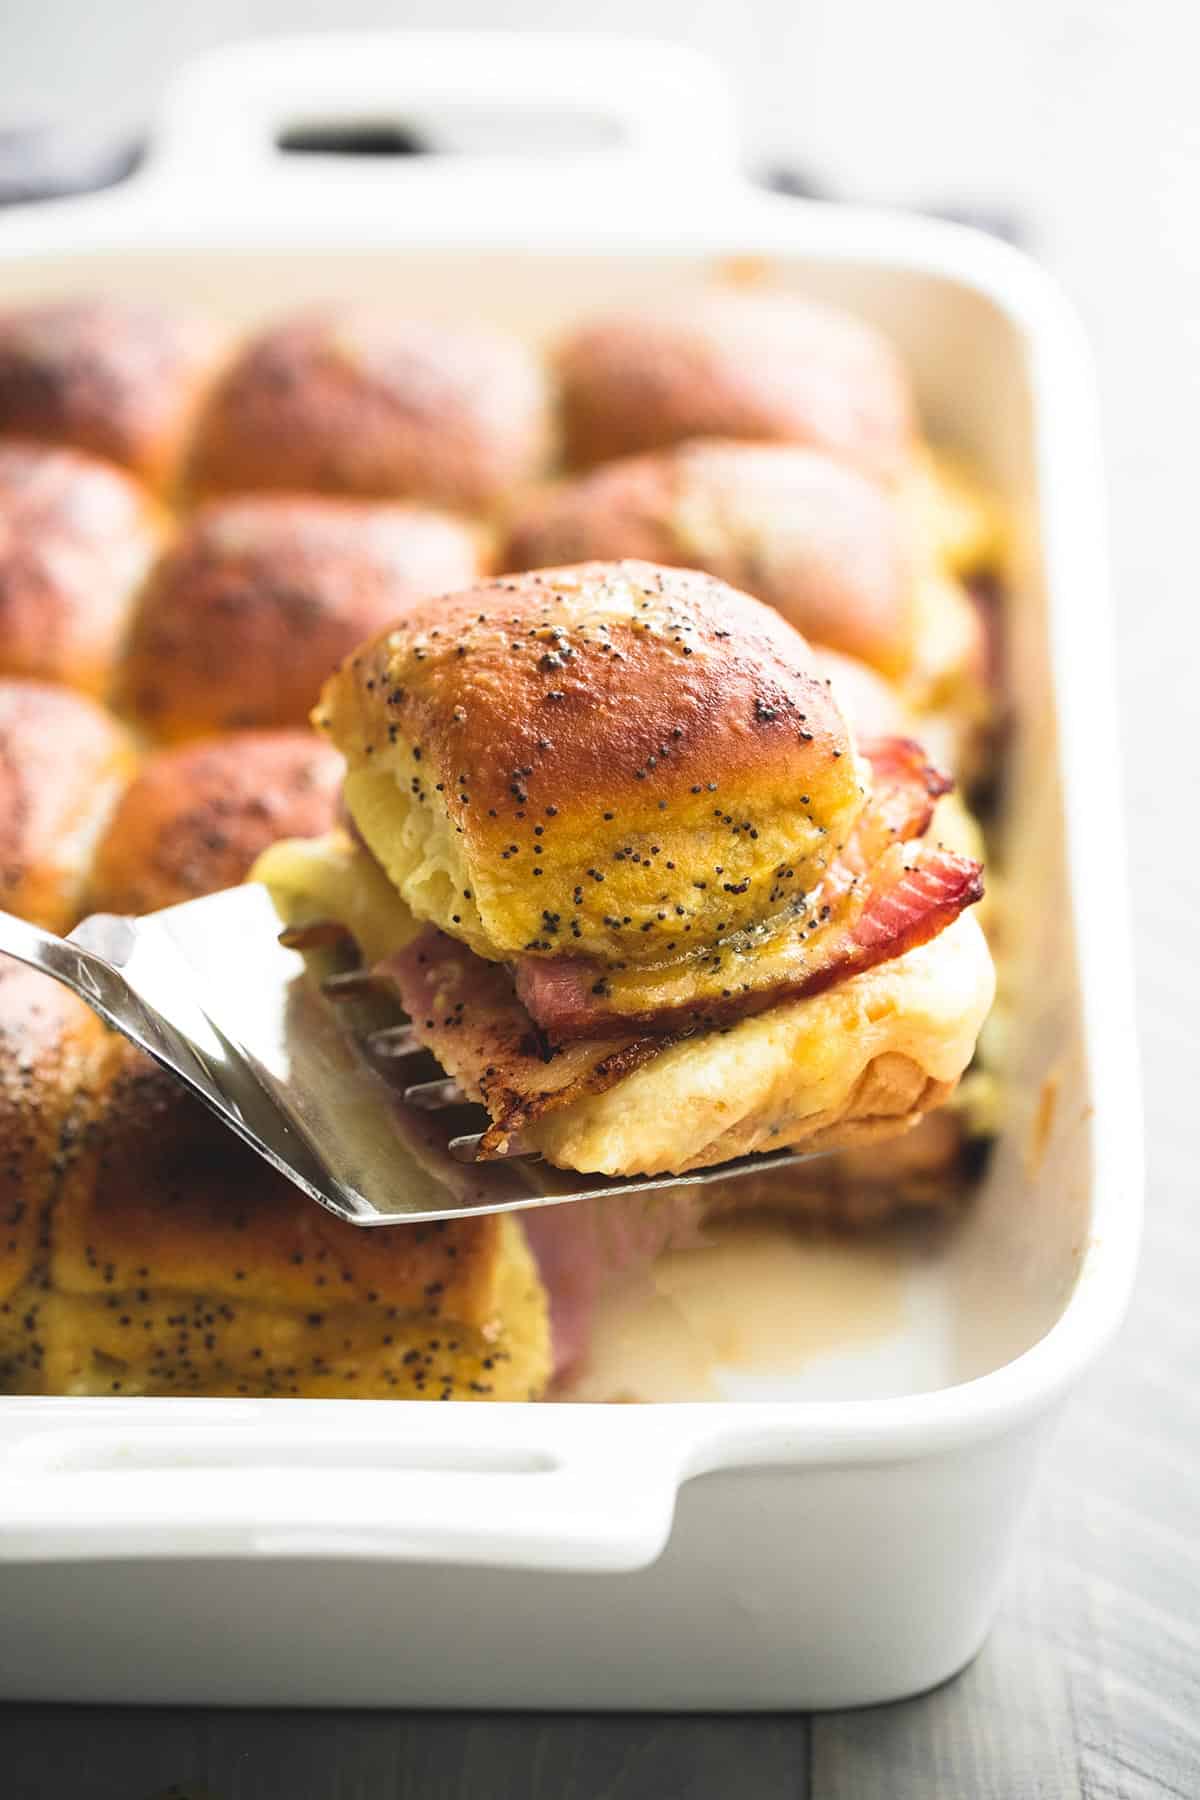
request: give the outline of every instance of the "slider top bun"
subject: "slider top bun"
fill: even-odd
[[[76,451],[27,442],[0,440],[0,673],[60,681],[94,694],[103,691],[138,585],[159,543],[160,515],[143,489],[123,471]]]
[[[911,659],[915,625],[913,560],[899,506],[875,482],[821,452],[793,445],[713,440],[688,442],[652,454],[622,459],[534,495],[514,516],[504,566],[523,569],[595,559],[638,557],[666,564],[702,569],[772,605],[805,635],[898,675]]]
[[[612,314],[582,325],[561,346],[558,360],[567,456],[577,467],[702,436],[800,443],[815,446],[881,480],[899,477],[911,454],[914,425],[912,397],[905,371],[888,342],[870,326],[848,314],[776,292],[716,291],[682,298],[659,308]]]
[[[308,496],[251,495],[211,503],[194,516],[155,566],[143,590],[116,680],[116,702],[155,735],[175,742],[212,732],[257,727],[304,725],[326,675],[353,647],[399,615],[418,596],[460,588],[478,574],[478,547],[467,524],[429,508]]]
[[[134,771],[134,752],[125,731],[98,704],[69,690],[32,681],[0,679],[0,907],[58,932],[66,930],[80,917],[91,854],[119,793]]]
[[[333,828],[343,770],[340,756],[309,731],[243,732],[160,751],[148,757],[122,796],[97,846],[87,897],[91,910],[141,914],[232,886],[244,879],[255,859],[279,837],[312,838]]]
[[[83,449],[126,467],[156,489],[169,484],[174,477],[183,440],[220,348],[220,338],[210,323],[144,303],[94,297],[40,302],[0,312],[0,432]]]
[[[542,370],[521,341],[482,325],[408,318],[361,306],[315,308],[269,327],[249,342],[222,378],[202,418],[191,461],[189,482],[199,492],[270,488],[388,497],[413,497],[463,510],[487,509],[504,490],[535,473],[548,448],[548,411]]]
[[[420,607],[351,657],[327,684],[314,719],[348,759],[346,800],[360,832],[412,909],[496,961],[534,952],[648,963],[715,940],[781,911],[792,894],[815,884],[863,804],[862,772],[843,716],[806,642],[769,608],[707,576],[632,562],[584,565],[496,580]]]

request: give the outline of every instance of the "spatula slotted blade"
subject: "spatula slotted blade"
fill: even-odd
[[[400,1019],[376,1034],[378,1055],[348,1029],[332,992],[355,992],[357,983],[333,981],[330,996],[321,994],[298,950],[279,943],[279,920],[265,887],[252,883],[134,920],[99,914],[77,926],[69,941],[118,970],[129,991],[123,1008],[106,993],[103,1015],[176,1074],[256,1150],[320,1204],[357,1226],[426,1221],[723,1180],[801,1161],[794,1152],[755,1156],[685,1176],[620,1179],[566,1172],[531,1157],[480,1163],[469,1160],[486,1120],[429,1061],[433,1080],[413,1081],[407,1062],[421,1051],[406,1038]]]

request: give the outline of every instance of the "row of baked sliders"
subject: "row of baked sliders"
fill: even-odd
[[[680,1170],[787,1143],[844,1146],[844,1155],[770,1184],[753,1179],[658,1204],[613,1200],[539,1215],[361,1235],[301,1200],[65,995],[8,964],[0,983],[0,1356],[9,1386],[53,1392],[223,1392],[534,1398],[586,1350],[586,1314],[610,1262],[691,1240],[709,1212],[748,1203],[859,1217],[961,1188],[964,1133],[945,1103],[970,1059],[992,992],[991,960],[973,911],[982,891],[978,829],[927,751],[975,780],[995,710],[990,609],[1000,550],[995,508],[919,443],[903,371],[885,342],[856,321],[767,294],[725,292],[578,330],[545,371],[521,345],[492,333],[338,310],[285,321],[223,359],[209,333],[115,302],[38,307],[1,320],[0,485],[0,879],[7,907],[61,928],[87,909],[144,911],[239,881],[256,865],[289,923],[333,922],[442,1065],[491,1115],[483,1154],[532,1149],[567,1167],[618,1173]],[[172,526],[128,469],[175,502],[217,492]],[[339,661],[316,716],[324,741],[303,727],[321,683]],[[556,442],[569,467],[541,481]]]

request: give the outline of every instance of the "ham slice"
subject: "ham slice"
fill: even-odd
[[[769,930],[747,933],[679,964],[616,971],[586,959],[527,957],[516,966],[516,991],[533,1020],[556,1042],[583,1040],[624,1027],[644,1034],[678,1036],[698,1029],[719,1027],[789,999],[802,998],[928,941],[982,895],[981,865],[919,840],[928,828],[936,801],[952,785],[909,739],[885,739],[863,746],[873,768],[872,793],[864,810],[819,888],[801,899],[791,916]]]
[[[823,901],[843,892],[851,878],[863,876],[893,843],[922,838],[931,824],[937,800],[953,790],[953,780],[930,763],[921,745],[902,736],[866,741],[860,748],[872,771],[872,792],[846,843],[822,885]]]
[[[696,1248],[705,1244],[704,1221],[713,1203],[706,1188],[682,1188],[649,1194],[611,1195],[566,1206],[535,1208],[521,1214],[522,1225],[536,1260],[549,1300],[555,1380],[575,1370],[583,1361],[589,1345],[595,1306],[607,1284],[616,1276],[631,1281],[650,1269],[658,1258],[669,1251]]]
[[[536,1026],[516,995],[511,974],[504,965],[487,962],[450,936],[432,928],[408,946],[376,966],[375,976],[395,993],[419,1037],[468,1097],[485,1104],[493,1122],[481,1146],[480,1156],[499,1154],[525,1125],[583,1095],[604,1091],[664,1048],[662,1039],[640,1038],[626,1031],[577,1043],[552,1044]]]

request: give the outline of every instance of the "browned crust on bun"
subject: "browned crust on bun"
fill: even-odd
[[[242,733],[158,752],[148,757],[119,802],[98,845],[87,896],[91,910],[141,914],[232,886],[244,879],[258,855],[278,838],[317,836],[333,827],[344,766],[337,752],[307,731]]]
[[[907,377],[892,347],[872,327],[851,315],[782,293],[716,291],[685,297],[653,309],[613,313],[584,324],[569,335],[558,354],[567,460],[578,467],[695,438],[723,437],[809,444],[883,480],[898,477],[910,458],[915,414]]]
[[[141,597],[116,682],[116,702],[153,734],[173,742],[215,731],[303,725],[328,673],[355,645],[398,617],[416,598],[462,587],[479,572],[476,538],[464,523],[428,508],[305,496],[252,495],[212,503],[193,518],[154,568]]]
[[[144,491],[122,471],[77,451],[15,441],[0,441],[0,674],[63,682],[97,696],[105,690],[138,585],[157,548],[161,530],[160,516]]]
[[[651,454],[611,463],[531,497],[516,515],[504,553],[504,567],[526,569],[597,559],[633,557],[706,571],[772,605],[805,635],[895,674],[911,659],[914,624],[912,559],[900,511],[892,497],[867,478],[823,453],[792,445],[707,440],[690,442]]]
[[[190,483],[200,492],[279,488],[380,497],[409,497],[464,510],[487,509],[505,490],[534,474],[547,453],[549,429],[544,379],[537,361],[518,340],[486,326],[407,318],[378,309],[347,307],[315,308],[270,326],[250,341],[223,376],[203,416],[191,460]]]
[[[781,908],[788,893],[818,878],[862,804],[861,773],[844,720],[806,642],[769,608],[709,577],[645,564],[589,564],[497,580],[413,610],[399,625],[354,654],[327,684],[316,718],[348,759],[347,799],[363,835],[414,909],[488,954],[506,959],[530,949],[653,960],[674,945],[703,944]]]
[[[126,467],[154,488],[169,487],[176,473],[182,445],[221,348],[221,337],[209,322],[149,304],[99,296],[36,302],[0,312],[0,433],[76,447]]]
[[[93,702],[64,689],[33,682],[0,679],[0,907],[61,933],[79,919],[94,844],[135,765],[131,745],[119,724]]]

